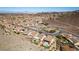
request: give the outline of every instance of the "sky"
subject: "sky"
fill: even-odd
[[[65,11],[63,12],[68,11],[72,11],[79,10],[79,7],[0,7],[0,13],[26,13],[33,12],[31,13],[44,12],[62,12]]]

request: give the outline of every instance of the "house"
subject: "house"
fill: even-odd
[[[31,31],[28,33],[28,37],[29,36],[33,38],[37,36],[38,36],[39,33],[35,31]]]
[[[50,43],[50,47],[49,50],[51,50],[56,51],[57,45],[56,46],[57,41],[56,43],[57,40],[55,39],[57,39],[54,35],[51,39]]]
[[[56,50],[56,38],[50,35],[45,36],[47,35],[43,35],[41,39],[40,38],[41,42],[40,41],[39,45],[49,49],[50,50]]]
[[[67,38],[71,39],[73,36],[72,34],[62,33],[61,35]]]
[[[77,49],[79,49],[79,40],[78,42],[74,44]]]
[[[37,37],[40,37],[40,42],[38,46],[41,46],[43,44],[43,40],[47,37],[46,36],[45,34],[41,34]]]

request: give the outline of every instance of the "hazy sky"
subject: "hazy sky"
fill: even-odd
[[[10,13],[23,12],[34,12],[32,13],[37,12],[52,12],[56,11],[54,12],[66,11],[70,11],[79,10],[79,7],[0,7],[0,13],[6,13],[4,12]]]

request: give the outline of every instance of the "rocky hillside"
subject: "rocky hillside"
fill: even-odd
[[[10,13],[8,14],[8,13],[3,13],[3,14],[0,14],[0,28],[3,28],[1,29],[2,31],[5,32],[4,34],[2,34],[0,32],[1,36],[0,36],[0,40],[1,38],[4,38],[4,37],[1,37],[3,35],[4,36],[5,33],[8,33],[8,36],[6,36],[7,34],[5,35],[5,39],[3,39],[3,41],[2,42],[4,42],[4,40],[7,40],[8,39],[8,42],[9,40],[14,40],[14,42],[17,40],[17,42],[19,43],[20,46],[20,43],[18,42],[18,40],[22,40],[22,39],[20,39],[21,38],[25,37],[24,40],[25,40],[24,42],[26,43],[24,45],[28,44],[25,41],[27,41],[28,40],[28,43],[30,39],[28,40],[28,38],[29,36],[28,35],[31,32],[33,34],[33,37],[35,33],[39,33],[39,37],[41,34],[40,33],[42,33],[42,31],[45,36],[49,33],[43,32],[43,29],[44,31],[48,31],[49,32],[49,30],[51,30],[51,29],[47,29],[47,28],[57,29],[58,33],[60,32],[61,29],[61,32],[62,32],[64,33],[66,32],[74,35],[77,36],[79,38],[79,12],[51,12],[51,13],[37,13],[37,14],[27,14],[27,13],[23,13],[23,14],[22,13],[21,14],[20,13],[18,14],[17,13],[16,14],[14,13],[12,14]],[[28,49],[26,49],[27,47],[24,49],[25,46],[22,45],[23,48],[21,49],[28,50]],[[12,34],[12,36],[10,37],[12,39],[9,39],[9,37],[8,36],[10,36]],[[2,45],[4,45],[2,43],[0,44],[2,46],[1,49],[3,46]],[[39,48],[33,49],[36,50],[36,49],[39,50]],[[55,51],[57,46],[55,46]],[[17,40],[17,36],[19,39]],[[31,43],[29,44],[31,47],[32,45],[30,45]],[[10,49],[10,48],[6,48],[6,49]],[[35,31],[35,33],[32,32]],[[50,31],[51,33],[52,31]],[[14,40],[16,38],[16,40]],[[5,41],[5,42],[7,42],[7,41]],[[24,43],[22,42],[22,44]],[[13,46],[12,45],[10,47]],[[58,48],[58,50],[60,49]],[[56,43],[59,44],[56,42]],[[2,29],[4,29],[2,30]],[[24,35],[22,36],[22,35]],[[26,38],[26,37],[28,37]],[[12,44],[10,43],[10,44]],[[17,50],[15,49],[15,50]],[[46,29],[47,29],[47,30]],[[4,30],[4,31],[3,31]],[[16,35],[16,36],[15,35]],[[14,37],[15,36],[15,37]],[[19,36],[19,37],[18,36]],[[7,38],[6,37],[7,37]],[[12,38],[11,37],[12,37]],[[14,38],[13,37],[14,37]],[[19,37],[20,37],[20,38]],[[25,40],[26,39],[26,40]],[[6,43],[5,43],[6,44]],[[36,47],[37,47],[37,46]],[[67,46],[66,46],[67,47]],[[33,47],[34,48],[34,47]],[[68,47],[69,48],[69,47]],[[29,48],[30,49],[30,48]],[[4,49],[5,50],[5,49]],[[40,49],[41,50],[41,49]],[[45,50],[45,49],[44,50]]]
[[[52,26],[53,25],[53,26],[56,26],[61,28],[64,28],[64,30],[66,30],[73,33],[79,34],[79,12],[74,11],[74,12],[51,12],[51,13],[37,13],[37,14],[26,14],[26,13],[25,14],[0,14],[0,23],[4,24],[4,25],[6,25],[6,27],[13,29],[12,28],[16,28],[17,26],[23,26],[26,27],[26,26],[38,26],[38,27],[41,26],[40,24],[43,24],[49,26],[49,25]],[[38,23],[41,23],[38,25]]]
[[[72,12],[68,13],[68,12],[62,15],[60,15],[60,19],[59,17],[60,21],[71,24],[71,25],[75,26],[79,26],[79,12]]]

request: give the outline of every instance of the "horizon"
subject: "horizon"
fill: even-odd
[[[47,12],[63,12],[74,11],[79,10],[79,7],[0,7],[0,13],[34,13]]]

